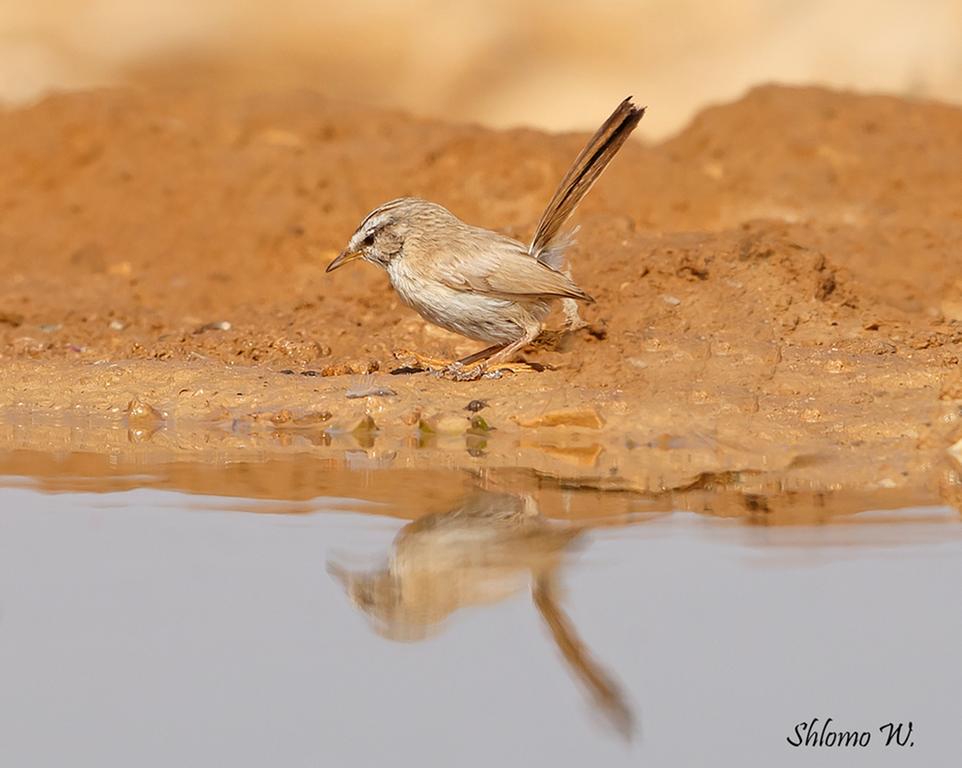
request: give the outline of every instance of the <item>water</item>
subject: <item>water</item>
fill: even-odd
[[[540,516],[546,509],[595,509],[603,496],[573,492],[478,490],[485,482],[452,473],[450,481],[421,488],[433,516],[412,524],[410,508],[385,503],[377,476],[348,493],[292,503],[141,488],[83,493],[79,479],[59,479],[69,492],[43,493],[29,479],[9,479],[0,492],[0,746],[3,766],[479,766],[508,765],[955,766],[962,764],[962,613],[958,609],[962,567],[962,532],[957,511],[942,507],[858,514],[823,526],[768,527],[686,513],[663,514],[621,498],[614,514]],[[834,717],[831,729],[870,731],[867,748],[791,747],[797,723]],[[912,721],[911,747],[884,746],[880,725]]]

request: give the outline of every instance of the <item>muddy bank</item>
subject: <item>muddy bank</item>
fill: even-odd
[[[534,497],[545,516],[591,526],[621,526],[679,509],[764,526],[914,522],[942,523],[959,518],[958,467],[947,461],[908,475],[897,474],[889,462],[879,462],[873,475],[857,460],[838,465],[828,457],[754,454],[706,435],[670,436],[642,445],[577,433],[515,432],[449,434],[326,432],[319,428],[286,430],[235,424],[130,426],[121,421],[68,416],[55,422],[47,416],[0,424],[0,486],[21,485],[55,493],[108,493],[146,488],[192,494],[194,507],[293,515],[335,510],[412,519],[443,512],[476,489]]]
[[[467,402],[486,399],[485,421],[498,436],[550,433],[556,445],[571,442],[548,423],[563,412],[561,431],[592,434],[580,474],[625,476],[636,490],[665,489],[684,482],[622,452],[663,439],[709,435],[716,448],[686,470],[686,477],[744,469],[778,471],[792,464],[806,489],[877,481],[910,485],[931,474],[955,439],[962,392],[962,284],[957,269],[962,230],[962,112],[943,105],[808,89],[766,88],[701,114],[682,134],[660,145],[628,145],[582,208],[572,262],[575,279],[599,300],[583,311],[590,327],[571,336],[548,336],[525,356],[550,367],[545,373],[456,385],[426,376],[390,376],[399,347],[452,358],[478,346],[429,326],[397,301],[383,274],[362,265],[327,276],[322,270],[367,210],[386,199],[409,193],[439,201],[467,220],[524,237],[583,138],[442,124],[297,93],[240,96],[188,90],[112,91],[64,95],[0,118],[0,408],[20,415],[40,410],[125,418],[131,401],[179,422],[271,424],[314,419],[327,435],[369,430],[381,440],[475,429]],[[347,398],[373,383],[395,395]]]

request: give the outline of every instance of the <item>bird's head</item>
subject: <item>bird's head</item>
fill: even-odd
[[[330,272],[349,262],[359,259],[375,264],[386,269],[392,260],[402,255],[405,241],[409,234],[421,226],[423,218],[440,206],[415,198],[400,198],[384,204],[370,212],[362,221],[352,236],[347,246],[328,266],[326,271]]]

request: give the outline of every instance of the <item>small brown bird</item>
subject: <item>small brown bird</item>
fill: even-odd
[[[560,574],[572,549],[578,544],[586,528],[550,520],[541,514],[537,501],[532,496],[475,489],[448,512],[427,515],[405,525],[396,537],[387,565],[371,572],[350,571],[330,561],[327,569],[343,586],[353,604],[373,621],[374,630],[393,640],[412,642],[425,639],[441,630],[446,621],[457,611],[504,601],[526,587],[565,662],[590,695],[595,706],[626,739],[632,738],[635,716],[618,682],[599,664],[577,632],[576,627],[561,605]]]
[[[446,371],[457,378],[476,378],[499,364],[505,363],[539,335],[553,300],[593,302],[592,298],[560,270],[572,238],[561,229],[642,118],[645,108],[637,108],[629,98],[624,100],[593,136],[563,178],[542,215],[530,246],[493,231],[465,224],[441,205],[416,198],[402,198],[387,202],[366,215],[345,248],[327,267],[328,272],[359,258],[384,268],[401,299],[430,321],[446,329],[492,345],[449,366]]]

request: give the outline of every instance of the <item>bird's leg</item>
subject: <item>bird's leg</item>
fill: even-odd
[[[503,349],[507,345],[501,344],[496,344],[460,359],[455,362],[463,366],[469,366],[486,359]]]
[[[453,367],[466,368],[486,359],[506,346],[502,344],[496,344],[453,362],[436,358],[428,357],[412,351],[401,349],[394,351],[394,357],[405,365],[405,367],[413,370],[432,371],[443,371]]]
[[[565,323],[565,330],[572,333],[585,327],[589,324],[581,317],[578,302],[570,298],[565,298],[561,300]],[[572,277],[572,272],[570,266],[567,266],[563,272],[570,280]]]
[[[498,374],[502,372],[526,372],[543,370],[543,367],[517,362],[510,362],[512,357],[538,336],[541,331],[541,323],[534,323],[525,329],[524,335],[519,339],[506,345],[489,348],[452,364],[446,368],[443,375],[452,379],[461,381],[468,380],[476,380],[487,374]],[[482,361],[474,367],[464,367],[478,360]],[[490,353],[487,359],[482,358]]]
[[[522,349],[527,345],[535,340],[541,331],[540,323],[527,329],[525,333],[520,339],[505,346],[497,352],[490,356],[484,364],[486,370],[492,370],[495,366],[501,370],[507,370],[511,369],[511,359]],[[532,370],[531,366],[523,363],[516,363],[512,365],[519,366],[519,370]]]
[[[565,318],[565,329],[569,332],[574,332],[589,325],[580,315],[578,303],[574,299],[566,298],[562,300],[562,307]]]

